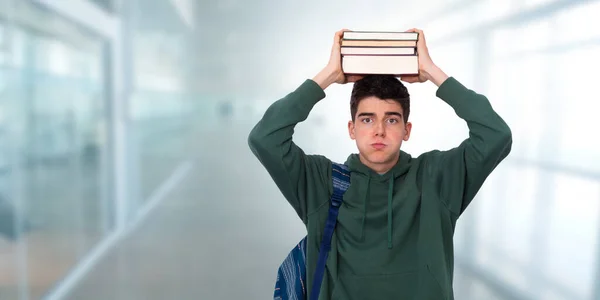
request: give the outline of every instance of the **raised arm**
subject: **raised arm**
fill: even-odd
[[[469,129],[469,136],[459,146],[447,151],[432,151],[428,164],[431,171],[430,175],[435,177],[441,198],[445,206],[457,216],[461,215],[482,186],[485,180],[502,160],[509,154],[512,146],[512,134],[510,129],[503,119],[495,112],[487,98],[465,87],[454,78],[448,76],[438,67],[432,61],[427,48],[425,38],[422,31],[417,29],[408,30],[419,33],[419,39],[417,43],[417,49],[419,57],[419,75],[404,77],[400,79],[410,83],[431,81],[439,87],[435,95],[451,106],[459,117],[466,121]]]
[[[328,198],[316,199],[307,196],[307,192],[311,184],[328,185],[331,161],[320,155],[307,155],[293,140],[294,129],[297,124],[305,120],[316,103],[325,97],[325,88],[334,83],[344,83],[354,81],[359,77],[345,77],[341,68],[340,43],[344,29],[335,34],[330,60],[326,67],[311,79],[308,79],[295,90],[272,104],[252,130],[248,138],[248,143],[251,150],[268,172],[282,193],[304,222],[307,223],[307,215],[323,203],[328,201]]]

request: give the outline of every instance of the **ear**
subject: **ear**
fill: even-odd
[[[348,127],[349,135],[352,140],[354,140],[356,139],[355,134],[355,127],[354,122],[350,120],[349,122],[348,120]]]
[[[411,122],[407,122],[405,126],[405,134],[403,138],[404,141],[408,141],[409,140],[412,127],[412,123]]]

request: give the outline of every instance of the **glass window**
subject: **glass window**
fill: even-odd
[[[463,70],[476,80],[479,69],[486,72],[485,92],[494,107],[511,127],[513,135],[513,148],[510,156],[489,178],[470,209],[459,223],[455,237],[457,257],[461,257],[512,291],[538,299],[587,299],[592,297],[598,263],[598,224],[600,217],[600,186],[596,175],[600,170],[600,142],[592,136],[595,129],[600,127],[595,98],[596,77],[592,71],[600,68],[600,60],[594,59],[600,51],[597,40],[600,36],[600,27],[594,26],[600,7],[600,2],[595,1],[552,12],[533,15],[531,20],[514,20],[508,17],[504,25],[501,20],[489,31],[477,32],[472,47],[479,44],[478,37],[488,37],[489,46],[474,51],[490,58]],[[522,5],[517,2],[491,2],[479,8],[490,22],[524,10],[546,5],[546,1],[531,0]],[[445,56],[451,57],[468,52],[444,50]],[[458,43],[458,39],[443,43],[448,50]],[[455,59],[452,63],[459,65],[470,59]],[[475,226],[474,231],[466,226]]]
[[[115,12],[115,5],[114,0],[89,0],[93,3],[99,7],[107,12],[111,13]]]
[[[594,279],[596,268],[598,264],[598,254],[600,218],[600,184],[595,179],[575,177],[568,174],[558,174],[553,177],[553,182],[550,188],[554,197],[546,203],[549,214],[545,232],[547,243],[544,248],[544,253],[540,253],[544,259],[544,264],[539,268],[540,276],[546,275],[549,280],[572,293],[581,299],[591,299],[593,289],[595,284]]]
[[[10,87],[10,72],[7,68],[8,52],[8,47],[5,26],[0,20],[0,292],[2,298],[11,299],[18,299],[19,295],[19,269],[18,260],[19,249],[18,244],[14,242],[14,234],[17,223],[15,217],[15,205],[14,201],[10,196],[11,191],[10,172],[10,157],[12,154],[9,148],[10,144],[9,127],[9,110],[8,91]]]
[[[561,122],[552,125],[556,132],[557,139],[552,143],[558,146],[554,160],[561,165],[596,173],[600,173],[600,139],[592,137],[597,135],[600,128],[600,118],[596,115],[600,105],[597,94],[597,76],[592,75],[594,71],[600,69],[600,60],[588,58],[596,57],[600,51],[600,45],[595,47],[577,48],[567,52],[559,53],[554,56],[556,63],[556,74],[561,74],[555,88],[556,93],[555,97],[556,105],[560,105],[561,109],[556,117]]]
[[[556,38],[552,39],[552,44],[556,46],[563,46],[576,42],[590,42],[596,39],[600,38],[600,27],[598,21],[598,17],[600,14],[600,1],[589,1],[581,3],[580,5],[574,5],[566,10],[560,11],[553,17],[556,23],[556,28],[553,34]]]
[[[3,50],[10,55],[0,67],[0,202],[7,201],[12,205],[8,213],[19,215],[16,240],[7,240],[0,236],[0,255],[4,263],[0,263],[1,282],[9,285],[0,287],[2,296],[15,290],[33,299],[39,299],[68,274],[78,261],[100,241],[112,226],[107,175],[107,124],[106,95],[103,79],[103,40],[95,36],[71,36],[61,26],[46,25],[46,31],[30,30],[27,21],[31,16],[20,16],[3,35]],[[38,10],[48,18],[62,20],[60,24],[70,24],[47,11]],[[29,13],[28,9],[18,13]]]

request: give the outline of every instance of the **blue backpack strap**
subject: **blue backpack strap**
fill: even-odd
[[[333,191],[329,213],[326,223],[320,249],[318,262],[313,279],[314,279],[309,300],[317,300],[319,296],[321,286],[324,274],[326,262],[331,246],[331,240],[337,221],[338,212],[343,200],[343,196],[350,184],[350,172],[348,167],[342,164],[332,163],[332,169]]]
[[[274,300],[307,300],[306,263],[306,236],[290,252],[279,268],[274,293]],[[315,274],[313,284],[313,288],[310,299],[317,299],[321,285],[328,253],[331,247],[331,239],[337,220],[338,210],[343,200],[343,195],[350,184],[350,170],[344,165],[332,163],[332,174],[333,192],[328,217],[322,242],[317,267]]]

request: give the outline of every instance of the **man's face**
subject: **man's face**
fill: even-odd
[[[377,165],[382,166],[395,164],[401,145],[403,141],[408,141],[412,125],[410,122],[404,123],[404,116],[402,107],[398,102],[391,100],[382,100],[376,97],[372,96],[366,98],[359,102],[354,122],[349,121],[348,126],[350,137],[355,140],[358,148],[361,159],[366,165],[372,168]]]

